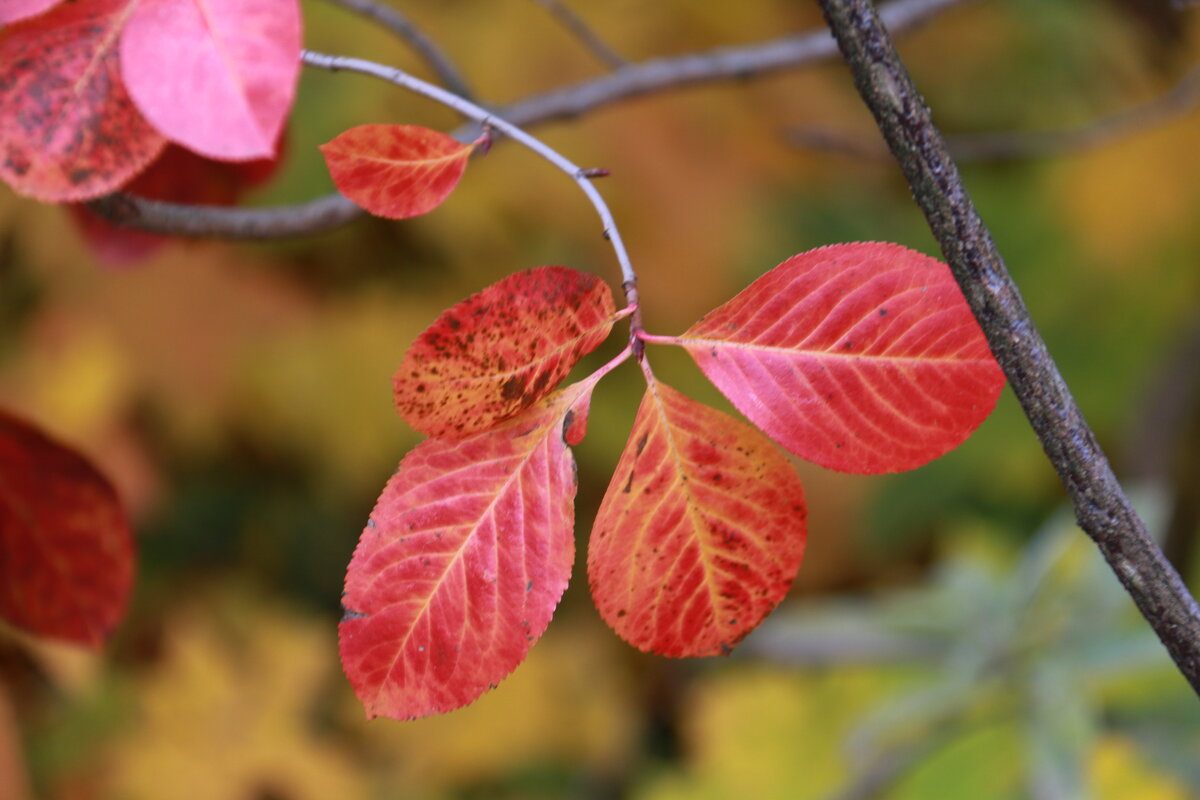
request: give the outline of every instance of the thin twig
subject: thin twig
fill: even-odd
[[[611,68],[619,69],[629,62],[621,56],[602,39],[586,22],[569,7],[558,0],[535,0],[543,7],[596,58]]]
[[[1090,536],[1195,691],[1200,694],[1200,608],[1151,537],[1115,478],[1109,463],[1058,370],[965,187],[928,110],[900,60],[885,29],[869,0],[818,0],[860,92],[882,131],[956,278],[1014,392],[1072,500],[1078,524]]]
[[[998,162],[1076,154],[1095,149],[1114,141],[1163,125],[1192,113],[1200,106],[1200,65],[1190,70],[1167,92],[1143,104],[1108,115],[1082,125],[1046,131],[1014,131],[971,134],[945,135],[949,154],[959,162]],[[788,139],[798,147],[842,153],[857,157],[888,159],[890,155],[882,141],[820,129],[801,127],[788,131]]]
[[[401,38],[426,61],[445,88],[466,99],[473,99],[474,95],[461,72],[447,55],[427,36],[399,11],[389,6],[382,5],[372,0],[328,0],[334,4],[347,8],[383,26]]]
[[[640,62],[604,76],[533,96],[496,110],[496,115],[523,127],[579,116],[601,107],[635,97],[725,80],[749,78],[812,64],[837,56],[836,45],[824,29],[792,37],[746,46]],[[352,220],[364,212],[337,194],[300,204],[261,208],[227,208],[164,203],[118,194],[90,203],[90,208],[113,224],[160,233],[240,239],[288,238],[321,231]],[[967,0],[896,0],[880,11],[889,27],[896,31],[908,30],[933,15]],[[292,215],[305,216],[315,207],[331,213],[314,215],[314,228],[293,224]]]
[[[605,201],[592,183],[588,170],[578,166],[538,139],[525,132],[522,128],[461,97],[400,70],[361,59],[324,54],[306,50],[302,54],[302,62],[308,65],[333,71],[351,71],[381,79],[419,94],[446,106],[479,123],[486,129],[493,129],[518,142],[568,175],[579,187],[589,199],[601,221],[603,237],[610,243],[620,267],[627,302],[634,309],[630,315],[632,334],[641,333],[641,320],[637,289],[637,278],[617,226]]]

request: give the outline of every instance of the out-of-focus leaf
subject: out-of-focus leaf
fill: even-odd
[[[670,656],[703,656],[727,653],[784,598],[798,570],[804,553],[806,509],[800,480],[783,454],[756,429],[686,397],[660,381],[647,387],[628,441],[599,510],[589,543],[588,571],[593,597],[602,617],[621,637],[640,649]]]
[[[611,331],[615,310],[610,288],[594,276],[559,266],[546,266],[513,274],[445,311],[409,348],[392,380],[398,412],[413,428],[434,437],[462,437],[493,427],[550,394],[582,356],[597,347]]]
[[[65,3],[44,14],[0,30],[0,147],[6,156],[0,160],[0,177],[20,194],[51,202],[83,201],[114,191],[147,166],[165,146],[165,140],[144,118],[127,93],[119,72],[117,43],[135,0],[92,0],[88,2]]]
[[[0,7],[0,25],[7,25],[43,13],[58,4],[62,0],[6,0]]]
[[[1005,380],[947,265],[901,246],[881,243],[857,243],[824,247],[795,256],[762,276],[729,302],[712,311],[677,339],[709,377],[745,416],[796,455],[832,469],[858,473],[895,472],[919,466],[959,445],[990,414]]]
[[[570,577],[574,553],[575,464],[564,438],[573,409],[594,384],[575,384],[501,427],[460,441],[429,439],[407,454],[374,508],[348,568],[339,637],[343,666],[368,715],[407,719],[448,711],[468,704],[506,677],[521,661],[546,628]]]
[[[356,127],[342,133],[321,147],[333,181],[341,193],[372,214],[391,219],[407,218],[427,213],[442,203],[453,191],[465,170],[467,161],[476,144],[464,144],[443,133],[419,126],[370,124]]]
[[[80,454],[54,441],[32,425],[0,411],[0,617],[30,633],[69,640],[92,648],[100,646],[122,618],[132,582],[134,557],[132,537],[123,507],[110,483]]]
[[[120,42],[121,73],[130,94],[148,120],[166,137],[210,158],[236,160],[272,158],[276,153],[276,146],[293,101],[300,67],[301,20],[298,0],[241,0],[237,2],[201,2],[197,0],[141,0],[132,12]]]
[[[1179,781],[1154,769],[1130,741],[1118,736],[1110,736],[1102,740],[1093,752],[1088,766],[1089,788],[1095,800],[1185,800],[1193,796]]]
[[[107,796],[143,800],[204,800],[217,797],[286,797],[295,800],[359,799],[368,797],[361,766],[354,764],[336,741],[320,734],[314,723],[314,707],[336,667],[327,626],[268,609],[240,597],[208,599],[203,616],[194,610],[171,614],[164,623],[167,638],[162,662],[135,683],[137,712],[128,732],[106,748],[107,769],[93,782],[109,790]],[[214,609],[223,609],[225,624],[214,622]]]

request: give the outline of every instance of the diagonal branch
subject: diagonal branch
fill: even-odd
[[[398,10],[371,0],[328,0],[333,3],[354,11],[384,27],[405,41],[428,64],[445,88],[462,97],[472,100],[473,94],[461,72],[450,59],[437,45]]]
[[[586,22],[569,7],[560,0],[535,0],[544,8],[596,58],[611,68],[616,69],[625,66],[628,62],[602,39]]]
[[[952,135],[944,135],[948,150],[957,162],[994,162],[1059,156],[1085,152],[1129,136],[1166,124],[1190,114],[1200,107],[1200,65],[1189,70],[1167,92],[1145,103],[1107,115],[1081,125],[1050,130],[1008,131]],[[804,127],[788,131],[788,138],[798,147],[838,152],[853,156],[890,160],[890,155],[879,139],[867,140],[831,131]]]
[[[640,62],[604,76],[533,96],[496,110],[496,115],[524,128],[577,116],[631,98],[720,81],[749,78],[816,63],[837,56],[836,46],[825,29],[767,42]],[[328,230],[357,218],[364,212],[337,193],[300,204],[263,208],[226,208],[165,203],[119,194],[93,201],[88,207],[113,224],[166,234],[244,239],[286,238]],[[897,31],[909,29],[935,14],[966,0],[894,0],[880,12],[888,26]]]
[[[1032,426],[1072,500],[1079,526],[1090,536],[1195,691],[1200,695],[1200,609],[1133,509],[1038,332],[1019,293],[964,186],[942,138],[869,0],[818,0],[860,92],[876,120],[990,344]]]

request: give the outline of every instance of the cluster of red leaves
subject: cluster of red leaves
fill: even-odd
[[[806,510],[801,483],[785,456],[758,428],[796,455],[834,469],[865,474],[911,469],[960,444],[991,411],[1004,381],[946,265],[898,245],[869,243],[825,247],[788,259],[676,338],[636,334],[644,342],[682,346],[755,427],[694,401],[655,379],[639,351],[648,386],[591,533],[587,563],[593,599],[603,618],[622,638],[641,649],[672,657],[727,653],[783,599],[798,571],[804,550]],[[431,436],[405,457],[378,500],[348,569],[340,636],[343,665],[368,714],[410,719],[467,705],[513,670],[545,629],[569,579],[574,553],[574,463],[568,447],[583,438],[590,395],[601,375],[636,351],[629,347],[617,361],[561,391],[553,391],[580,358],[605,339],[620,316],[607,286],[591,276],[561,267],[544,267],[510,276],[448,310],[411,346],[393,380],[398,411],[413,427]]]
[[[275,158],[284,123],[292,105],[299,71],[301,19],[297,0],[249,0],[205,4],[196,0],[11,0],[0,5],[0,139],[0,177],[18,193],[48,202],[77,204],[125,187],[154,198],[184,202],[232,203],[248,175],[209,160],[243,162]],[[132,235],[110,247],[109,257],[140,252],[150,240]],[[144,186],[133,180],[160,158],[165,164]],[[188,157],[211,169],[177,169]]]
[[[122,616],[131,587],[133,570],[133,543],[125,513],[112,486],[83,456],[54,441],[29,424],[0,411],[0,619],[36,635],[58,638],[93,647],[101,645]]]

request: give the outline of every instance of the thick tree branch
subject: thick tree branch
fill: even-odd
[[[632,64],[604,76],[534,96],[495,110],[497,115],[522,128],[573,117],[630,98],[725,80],[744,79],[815,63],[837,56],[837,48],[825,29],[778,40]],[[114,224],[160,233],[238,239],[286,238],[328,230],[362,215],[361,210],[337,194],[299,204],[264,208],[229,208],[173,204],[117,194],[89,203],[91,209]],[[895,0],[881,12],[887,25],[897,31],[908,29],[949,7],[962,4],[965,0]]]
[[[1073,501],[1078,524],[1092,538],[1193,689],[1200,694],[1200,609],[1133,509],[1035,327],[1019,293],[970,198],[928,110],[900,60],[885,29],[869,0],[818,0],[860,92],[878,124],[990,344],[1032,426]]]

